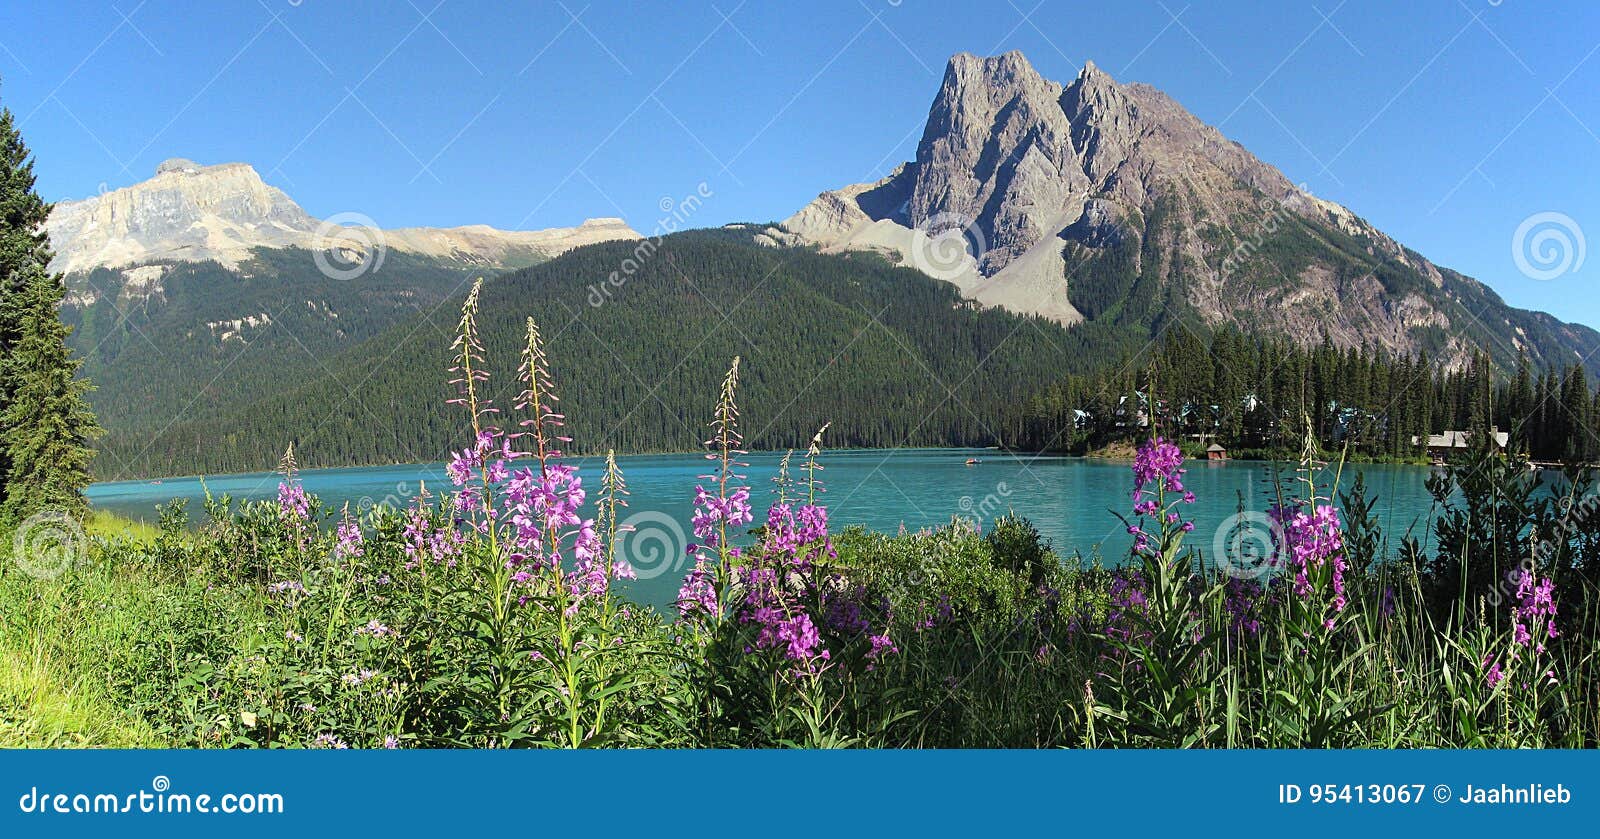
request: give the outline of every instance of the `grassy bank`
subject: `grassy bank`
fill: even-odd
[[[152,748],[167,745],[147,724],[144,717],[120,704],[103,668],[95,663],[103,654],[93,644],[107,635],[84,625],[86,615],[92,624],[121,622],[129,618],[130,590],[141,583],[125,575],[110,575],[93,580],[85,576],[74,582],[87,585],[66,590],[23,583],[13,562],[0,575],[0,603],[8,618],[0,623],[0,748]],[[124,544],[137,544],[137,540],[154,538],[154,530],[101,513],[86,523],[86,532]],[[81,608],[87,604],[100,604],[98,610]],[[40,603],[27,602],[35,596],[42,596]]]

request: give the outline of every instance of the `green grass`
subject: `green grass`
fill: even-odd
[[[107,540],[123,539],[143,543],[152,543],[159,537],[160,531],[156,526],[140,521],[135,521],[104,510],[94,510],[84,525],[85,534]]]
[[[51,657],[45,644],[28,642],[9,634],[0,637],[0,748],[155,748],[166,745],[142,720],[109,702],[93,679],[67,674]]]
[[[0,573],[0,727],[0,748],[154,748],[168,745],[140,715],[112,696],[111,662],[118,645],[135,636],[146,619],[139,602],[149,600],[151,577],[135,568],[119,569],[111,567],[75,569],[63,581],[35,581],[18,572],[8,563]],[[83,525],[91,542],[106,540],[125,545],[149,545],[160,535],[156,528],[96,510]]]

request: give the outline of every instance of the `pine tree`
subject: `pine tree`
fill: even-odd
[[[1529,443],[1530,437],[1537,430],[1533,427],[1534,419],[1535,395],[1530,361],[1525,353],[1520,353],[1515,377],[1508,389],[1507,404],[1502,421],[1503,427],[1512,430],[1517,439],[1516,445],[1523,450],[1531,450]]]
[[[13,116],[8,109],[0,108],[0,413],[10,403],[11,389],[4,371],[20,339],[24,297],[30,275],[28,269],[37,263],[44,244],[37,234],[48,214],[48,208],[33,190],[34,180],[27,150],[14,126]],[[5,458],[4,446],[0,444],[0,501],[3,501],[6,477],[9,471]]]
[[[69,330],[60,320],[59,307],[65,292],[61,277],[48,272],[51,250],[43,225],[51,208],[35,193],[32,160],[9,111],[0,107],[0,520],[14,523],[44,508],[80,514],[85,506],[82,490],[89,484],[90,440],[100,432],[85,399],[90,384],[74,378],[80,362],[72,357],[65,343]]]
[[[1560,411],[1563,425],[1564,439],[1560,457],[1567,463],[1581,463],[1587,461],[1593,448],[1589,435],[1589,423],[1588,414],[1592,398],[1585,373],[1580,366],[1574,365],[1569,369],[1561,390]]]

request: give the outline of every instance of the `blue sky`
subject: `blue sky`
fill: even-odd
[[[658,222],[662,199],[711,192],[692,225],[782,218],[826,188],[878,177],[912,155],[948,55],[1022,49],[1045,76],[1067,81],[1088,58],[1119,79],[1152,83],[1321,197],[1339,201],[1435,261],[1483,279],[1512,302],[1600,327],[1600,255],[1552,279],[1529,279],[1513,259],[1512,239],[1525,218],[1559,212],[1593,239],[1600,228],[1600,10],[1595,3],[1488,0],[1216,2],[936,2],[864,0],[775,4],[748,2],[490,4],[460,0],[297,0],[17,2],[0,7],[0,102],[16,113],[37,156],[41,188],[48,199],[80,197],[145,179],[165,157],[249,162],[316,216],[358,211],[384,226],[486,224],[509,228],[562,227],[589,216],[620,215],[646,233]]]

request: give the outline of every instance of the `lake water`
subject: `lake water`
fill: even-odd
[[[837,528],[857,523],[885,533],[948,524],[955,515],[988,523],[1009,510],[1030,519],[1065,557],[1077,554],[1115,564],[1126,554],[1129,536],[1115,514],[1130,507],[1131,475],[1128,462],[1048,456],[1014,455],[991,450],[901,449],[827,452],[823,456],[824,501]],[[628,555],[641,573],[630,593],[637,599],[659,605],[671,602],[686,565],[685,552],[694,486],[712,464],[697,454],[627,456],[618,459],[631,494],[625,516],[637,529],[626,537]],[[1261,462],[1189,462],[1186,483],[1199,500],[1182,511],[1197,524],[1189,540],[1210,552],[1218,530],[1238,509],[1264,510],[1275,496],[1272,479],[1283,467]],[[153,524],[157,505],[174,498],[189,498],[190,517],[200,517],[205,489],[240,500],[274,498],[279,477],[272,473],[251,473],[191,478],[94,484],[87,492],[93,506]],[[304,470],[304,487],[331,506],[365,509],[377,504],[406,505],[425,481],[432,494],[450,487],[442,464]],[[1432,503],[1423,485],[1430,469],[1412,466],[1365,465],[1346,467],[1343,480],[1346,487],[1359,468],[1379,502],[1375,510],[1391,539],[1426,521]],[[758,522],[762,521],[781,453],[753,453],[746,470]],[[577,459],[592,500],[599,488],[601,458]],[[1329,486],[1335,477],[1330,470],[1318,482]]]

